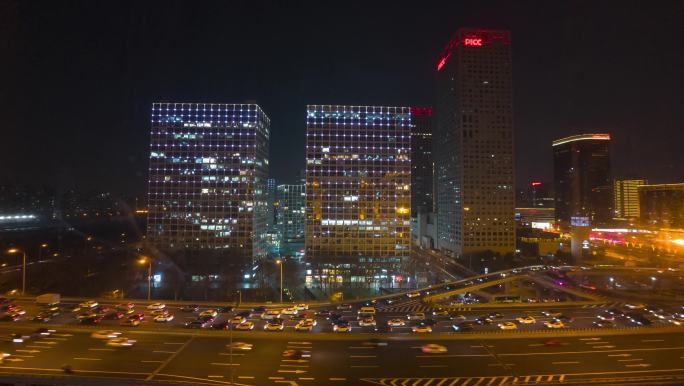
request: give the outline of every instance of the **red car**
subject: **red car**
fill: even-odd
[[[137,313],[129,316],[128,319],[134,319],[139,321],[143,321],[144,319],[144,313]]]

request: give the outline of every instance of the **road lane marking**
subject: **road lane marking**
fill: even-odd
[[[378,365],[352,365],[349,367],[354,368],[376,368],[380,366]]]
[[[641,342],[662,342],[665,340],[661,339],[642,339]]]
[[[30,350],[22,349],[18,349],[14,351],[18,352],[33,353],[38,353],[41,351],[39,350]]]
[[[90,348],[87,350],[92,351],[115,351],[115,349],[111,348]]]
[[[174,353],[171,355],[162,363],[151,373],[145,378],[146,382],[151,380],[163,369],[182,351],[196,338],[192,336]]]
[[[15,354],[12,356],[22,358],[32,358],[36,356],[32,355],[23,355]]]
[[[311,377],[300,377],[297,379],[302,380],[315,380],[315,378]]]
[[[291,362],[304,363],[308,362],[308,359],[281,359],[282,362]]]
[[[546,355],[556,355],[579,354],[604,353],[614,353],[628,351],[634,352],[643,351],[661,351],[680,350],[684,350],[684,347],[662,347],[658,348],[637,348],[627,349],[605,350],[572,351],[558,352],[542,352],[520,353],[500,353],[496,356],[523,356]],[[464,356],[462,357],[475,356],[488,356],[486,355],[464,354],[456,354],[452,355],[444,355],[439,357],[457,357]]]
[[[211,365],[220,366],[238,366],[241,364],[237,363],[229,363],[217,362],[213,362],[209,364]]]
[[[284,379],[284,377],[268,377],[269,380],[280,380]]]
[[[162,344],[169,345],[182,345],[185,343],[181,342],[165,342]]]
[[[43,337],[45,338],[41,338],[41,340],[50,341],[66,341],[67,339],[68,338],[52,337]]]
[[[243,356],[246,354],[242,353],[219,353],[219,355],[226,356]]]
[[[611,345],[605,345],[601,346],[593,346],[592,348],[596,349],[605,348],[614,348],[617,346]]]
[[[537,347],[546,345],[542,343],[539,343],[535,344],[530,344],[527,346],[532,347]]]
[[[313,347],[311,346],[295,346],[289,345],[285,347],[289,349],[310,349]]]
[[[649,367],[652,365],[644,363],[639,363],[641,364],[626,364],[625,367]]]
[[[163,363],[163,361],[159,360],[141,360],[141,363]]]
[[[57,344],[56,342],[52,341],[36,341],[33,343],[38,344],[42,344],[53,345]]]
[[[610,342],[605,341],[602,341],[598,342],[586,342],[584,343],[588,345],[605,344],[609,344]]]
[[[634,358],[632,359],[621,359],[617,361],[619,362],[630,362],[643,361],[643,358]]]
[[[256,377],[252,376],[239,376],[236,378],[241,379],[253,379]]]
[[[99,358],[95,358],[79,357],[75,357],[72,359],[77,360],[82,360],[95,361],[99,361],[103,359]]]
[[[160,353],[173,354],[178,352],[176,351],[166,351],[160,350],[151,351],[154,353]]]
[[[577,361],[563,361],[559,362],[552,362],[552,364],[578,364],[581,362]]]
[[[624,354],[609,354],[608,357],[629,357],[633,354],[626,353],[622,353]]]
[[[286,370],[280,369],[276,372],[283,373],[293,373],[298,374],[305,373],[308,371],[306,370],[299,370],[301,369],[293,370]]]
[[[25,346],[28,348],[35,348],[46,349],[50,349],[54,347],[49,346],[42,346],[30,345]]]
[[[308,365],[295,365],[285,364],[281,364],[278,366],[285,367],[292,367],[303,368],[307,368],[310,366]]]
[[[346,378],[342,378],[334,377],[333,378],[329,378],[330,381],[346,381]]]
[[[419,367],[424,368],[436,368],[449,367],[446,365],[419,365]]]
[[[602,339],[597,337],[593,337],[591,338],[581,338],[578,340],[583,341],[597,341]]]
[[[351,355],[348,357],[353,358],[375,358],[378,356],[376,355]]]
[[[313,343],[309,342],[305,342],[293,341],[289,341],[288,344],[299,345],[310,345]]]
[[[209,375],[206,377],[211,378],[222,378],[225,376],[219,375]]]
[[[352,349],[374,349],[374,347],[370,346],[350,346],[347,348]]]

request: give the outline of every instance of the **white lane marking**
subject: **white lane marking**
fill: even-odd
[[[581,362],[577,361],[563,361],[559,362],[552,362],[552,364],[578,364]]]
[[[222,366],[238,366],[241,364],[237,363],[225,363],[213,362],[209,364],[211,365]]]
[[[77,360],[82,360],[95,361],[99,361],[103,359],[98,358],[93,358],[79,357],[75,357],[72,359]]]
[[[243,356],[246,354],[242,353],[219,353],[219,355],[226,356]]]
[[[152,352],[155,353],[160,353],[173,354],[177,352],[178,351],[166,351],[160,350],[156,350]]]
[[[345,381],[346,379],[347,378],[343,378],[333,377],[334,378],[329,378],[329,380],[334,381]]]
[[[601,346],[593,346],[592,348],[596,349],[605,348],[614,348],[617,346],[611,345],[605,345]]]
[[[348,357],[353,358],[375,358],[378,356],[376,355],[351,355]]]
[[[634,358],[632,359],[621,359],[617,361],[619,362],[634,362],[643,361],[643,358]]]
[[[163,361],[159,360],[141,360],[141,363],[163,363]]]
[[[352,365],[351,368],[375,368],[379,367],[379,365]]]
[[[87,350],[92,351],[115,351],[115,349],[111,348],[90,348]]]
[[[665,340],[663,339],[642,339],[641,342],[662,342]]]
[[[185,343],[181,342],[165,342],[162,344],[169,345],[182,345]]]
[[[629,357],[633,354],[626,353],[622,353],[624,354],[609,354],[608,357]]]
[[[347,348],[352,349],[374,349],[374,347],[370,346],[350,346]]]

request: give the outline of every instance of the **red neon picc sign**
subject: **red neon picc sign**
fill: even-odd
[[[464,39],[464,45],[467,46],[482,46],[483,44],[482,39],[480,38],[469,37]]]

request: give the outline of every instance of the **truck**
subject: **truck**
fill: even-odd
[[[42,294],[38,296],[37,295],[36,301],[37,305],[44,306],[50,306],[59,304],[61,299],[60,294],[56,293],[49,293],[45,294]]]

